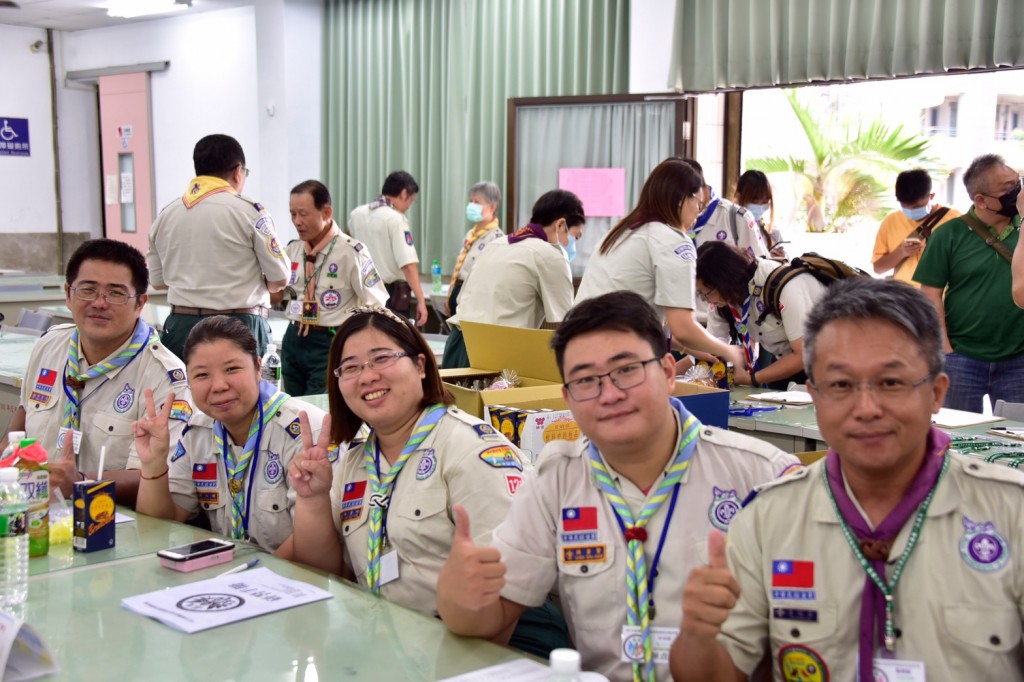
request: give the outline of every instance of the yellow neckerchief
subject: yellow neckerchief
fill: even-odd
[[[190,181],[188,188],[181,198],[187,209],[191,208],[205,198],[213,194],[226,191],[236,193],[229,183],[221,178],[210,176],[199,176]]]

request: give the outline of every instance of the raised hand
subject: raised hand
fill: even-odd
[[[72,483],[80,479],[73,443],[73,433],[69,430],[65,436],[61,459],[49,462],[49,482],[52,502],[54,490],[60,489],[66,499],[70,499],[73,491]]]
[[[698,638],[714,638],[719,632],[730,611],[735,605],[740,593],[739,584],[727,566],[725,549],[726,541],[725,535],[716,529],[708,537],[709,565],[692,570],[683,592],[683,613],[682,630],[685,635]]]
[[[156,477],[163,473],[168,465],[169,441],[170,437],[168,423],[175,396],[173,392],[169,393],[161,409],[157,413],[152,389],[147,388],[144,392],[145,404],[145,416],[135,421],[132,426],[134,434],[136,450],[142,466],[142,474],[147,477]]]
[[[307,413],[301,410],[299,414],[301,436],[303,449],[292,458],[288,468],[290,485],[299,497],[311,497],[328,493],[332,484],[332,468],[328,456],[331,435],[331,418],[329,414],[324,417],[318,440],[314,443]]]
[[[498,602],[501,590],[505,585],[506,566],[501,560],[500,552],[497,548],[476,546],[470,531],[470,519],[464,507],[457,504],[453,507],[455,530],[449,556],[439,575],[438,590],[446,593],[459,608],[475,611]]]

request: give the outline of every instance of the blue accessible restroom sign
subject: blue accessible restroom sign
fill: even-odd
[[[29,123],[28,119],[22,118],[11,118],[0,116],[0,155],[15,156],[30,156]]]

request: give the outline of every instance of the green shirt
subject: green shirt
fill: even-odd
[[[944,224],[943,228],[932,233],[912,279],[924,285],[946,290],[944,301],[945,318],[948,338],[955,352],[979,360],[990,362],[1000,361],[1024,355],[1024,311],[1014,304],[1011,293],[1012,277],[1010,265],[990,246],[979,237],[962,218],[958,217]],[[1002,241],[1012,253],[1019,239],[1021,217],[1017,215],[1013,221],[1015,229]],[[976,218],[973,206],[968,213]]]

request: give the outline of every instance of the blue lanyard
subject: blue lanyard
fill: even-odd
[[[249,464],[248,471],[248,482],[245,507],[242,519],[242,527],[244,531],[246,541],[249,541],[248,527],[251,504],[251,496],[255,477],[254,473],[257,467],[262,438],[264,424],[263,420],[264,414],[263,400],[261,395],[257,402],[259,412],[257,438],[253,451],[252,459]],[[224,469],[225,479],[230,485],[228,441],[231,435],[224,426],[226,437],[222,441],[222,448],[224,460]],[[230,486],[229,491],[232,505],[234,496],[230,494]]]

